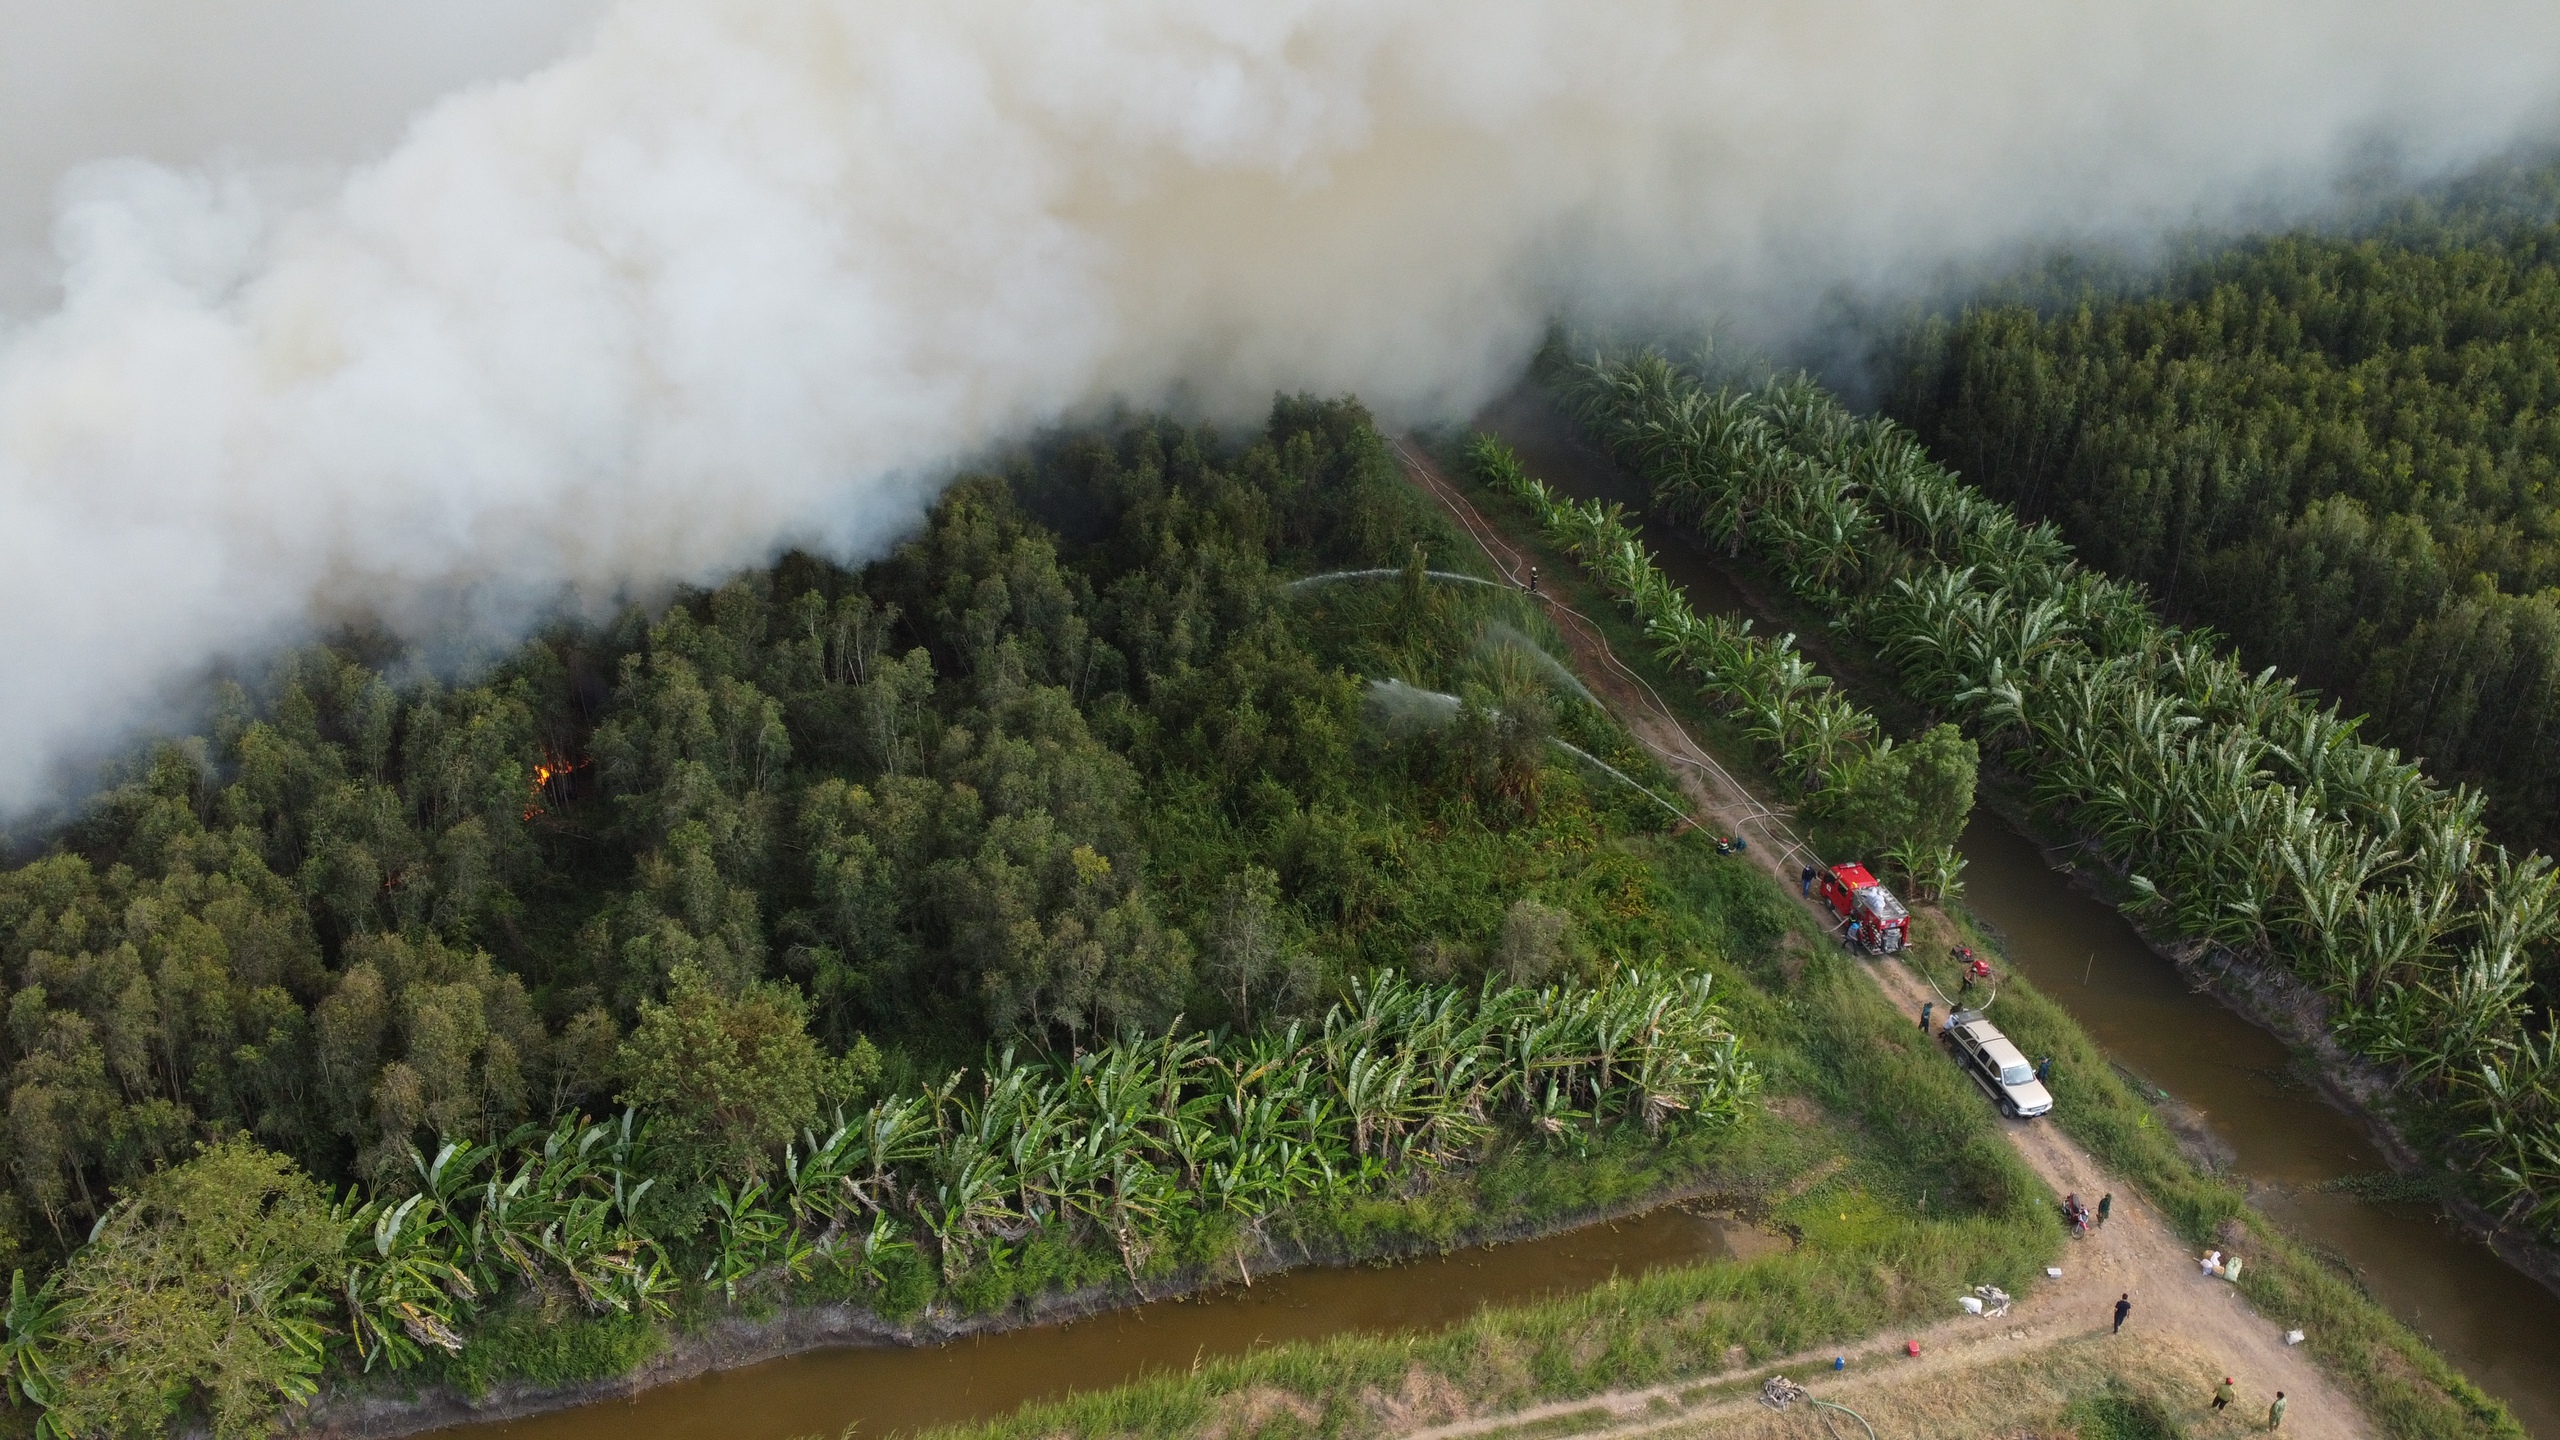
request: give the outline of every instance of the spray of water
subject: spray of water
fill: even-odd
[[[1415,687],[1397,679],[1371,679],[1367,684],[1366,699],[1372,718],[1389,730],[1404,733],[1440,727],[1455,720],[1463,708],[1463,701],[1457,696]]]
[[[1455,721],[1465,706],[1461,697],[1411,686],[1398,679],[1372,679],[1368,684],[1367,699],[1374,717],[1389,729],[1406,732],[1444,726]],[[1679,820],[1688,820],[1687,812],[1599,757],[1556,736],[1547,737],[1548,744],[1594,767],[1651,800]]]
[[[1549,651],[1515,627],[1498,621],[1488,621],[1479,629],[1478,650],[1482,654],[1518,653],[1548,681],[1597,707],[1598,702],[1581,680]],[[1409,573],[1401,568],[1386,567],[1335,571],[1301,578],[1282,588],[1291,593],[1347,581],[1397,579]],[[1509,594],[1519,593],[1512,585],[1455,572],[1428,570],[1421,573],[1432,580],[1491,588]]]
[[[1348,581],[1400,578],[1407,573],[1403,568],[1381,568],[1351,569],[1312,575],[1291,582],[1282,588],[1291,593]],[[1509,592],[1513,588],[1496,581],[1455,572],[1427,570],[1422,572],[1426,578],[1446,583],[1455,583],[1487,587]]]
[[[1487,621],[1479,631],[1479,651],[1490,654],[1516,654],[1551,683],[1597,708],[1599,702],[1577,675],[1551,652],[1517,629],[1498,621]]]
[[[1676,818],[1684,821],[1689,818],[1688,812],[1635,780],[1607,762],[1574,745],[1555,737],[1549,737],[1549,743],[1595,767],[1644,795]]]

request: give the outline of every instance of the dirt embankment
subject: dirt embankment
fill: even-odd
[[[2135,1305],[2127,1329],[2176,1336],[2263,1397],[2281,1389],[2291,1398],[2293,1422],[2306,1434],[2359,1438],[2374,1433],[2359,1407],[2229,1283],[2203,1275],[2197,1260],[2161,1215],[2051,1123],[2009,1120],[2003,1128],[2026,1162],[2059,1195],[2115,1195],[2110,1221],[2095,1234],[2072,1243],[2062,1263],[2063,1275],[2026,1296],[2003,1322],[1960,1316],[1922,1331],[1873,1337],[1851,1350],[1795,1357],[1796,1366],[1827,1365],[1835,1353],[1866,1362],[1918,1339],[1922,1354],[1892,1364],[1913,1383],[1954,1384],[1953,1372],[2110,1331],[2113,1304],[2127,1294]],[[1652,688],[1612,654],[1598,627],[1550,593],[1543,596],[1585,685],[1678,776],[1696,822],[1714,833],[1748,837],[1747,858],[1786,884],[1795,884],[1803,850],[1781,814],[1698,745]],[[1411,480],[1440,502],[1504,575],[1525,586],[1531,559],[1502,536],[1417,446],[1396,447]],[[1551,1417],[1524,1411],[1421,1433],[1440,1440],[1593,1409],[1653,1416],[1633,1430],[1668,1428],[1689,1418],[1678,1385],[1557,1403]],[[1917,1022],[1921,1003],[1937,997],[1926,981],[1896,960],[1868,966],[1879,987]],[[1987,1333],[2002,1337],[1998,1346],[1980,1344]]]

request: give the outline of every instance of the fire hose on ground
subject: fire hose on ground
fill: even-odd
[[[1837,1411],[1854,1419],[1864,1428],[1869,1440],[1879,1440],[1871,1423],[1862,1416],[1847,1407],[1819,1399],[1813,1399],[1808,1402],[1822,1411]],[[1827,1414],[1822,1417],[1827,1433],[1833,1436],[1833,1440],[1839,1440],[1839,1435]]]

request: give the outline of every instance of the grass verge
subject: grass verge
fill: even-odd
[[[2217,1418],[2206,1408],[2217,1373],[2201,1352],[2173,1337],[2087,1336],[2064,1341],[2013,1360],[1992,1360],[1965,1368],[1960,1381],[1901,1381],[1889,1372],[1834,1381],[1827,1375],[1807,1378],[1814,1396],[1851,1408],[1882,1436],[2075,1436],[2079,1440],[2180,1440],[2241,1434],[2255,1428],[2245,1416],[2252,1398],[2262,1416],[2267,1397],[2244,1397],[2241,1405]],[[1825,1432],[1799,1408],[1784,1415],[1749,1403],[1719,1406],[1712,1415],[1661,1432],[1662,1440],[1684,1437],[1718,1440],[1798,1440]],[[1834,1415],[1833,1436],[1856,1437],[1866,1434],[1854,1423]]]
[[[529,1303],[495,1313],[475,1328],[461,1352],[445,1363],[442,1377],[468,1395],[484,1395],[500,1380],[522,1380],[549,1387],[563,1387],[630,1373],[662,1351],[666,1338],[660,1327],[641,1317],[593,1317],[573,1310],[549,1314]]]

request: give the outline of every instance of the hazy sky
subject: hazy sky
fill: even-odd
[[[274,162],[353,162],[388,148],[408,115],[438,96],[472,83],[519,75],[557,57],[604,7],[604,0],[0,0],[0,182],[0,310],[21,314],[54,300],[47,241],[54,189],[67,170],[86,161],[130,155],[189,165],[229,151]]]

